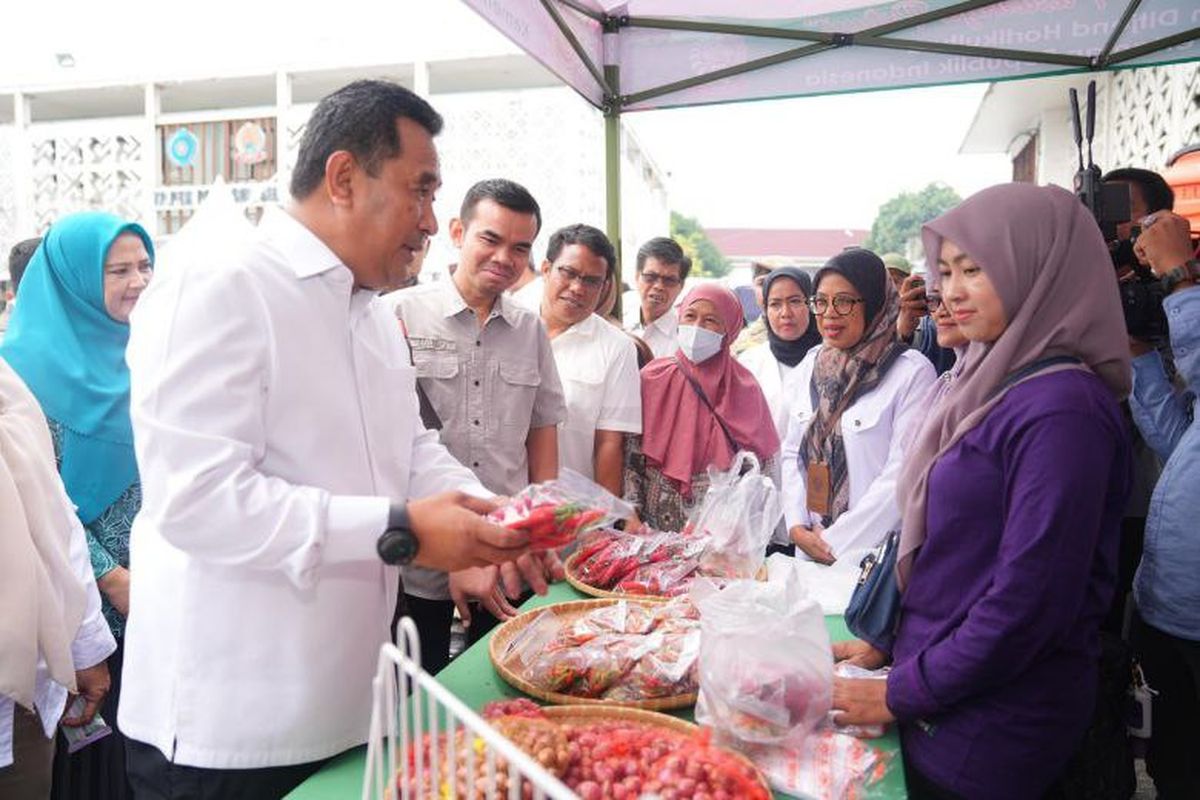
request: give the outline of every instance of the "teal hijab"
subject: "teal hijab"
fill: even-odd
[[[60,474],[83,524],[92,522],[138,479],[129,409],[130,375],[124,359],[130,325],[112,319],[105,309],[103,286],[105,258],[111,245],[123,232],[137,233],[153,261],[153,245],[147,232],[139,225],[103,212],[82,212],[63,217],[50,228],[26,268],[0,353],[34,393],[46,416],[62,426]]]

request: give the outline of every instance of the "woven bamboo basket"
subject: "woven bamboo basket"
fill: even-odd
[[[670,598],[657,595],[634,595],[603,590],[583,582],[579,577],[577,569],[581,551],[576,551],[567,560],[564,565],[565,577],[568,583],[577,590],[584,594],[598,598],[635,600],[653,602],[667,602]]]
[[[616,720],[633,722],[652,727],[660,728],[687,736],[697,733],[700,728],[693,723],[665,714],[645,709],[610,706],[582,705],[564,705],[560,706],[545,707],[543,711],[550,720],[560,724],[586,723],[601,720]],[[760,771],[749,758],[731,748],[721,747],[726,751],[752,770],[763,789],[770,795],[771,791],[769,785]]]
[[[645,595],[616,592],[601,589],[586,583],[580,579],[578,571],[578,563],[581,552],[577,551],[570,556],[564,564],[565,577],[568,583],[578,591],[589,596],[607,599],[622,599],[660,603],[671,601],[672,597],[657,595]],[[755,575],[755,580],[766,581],[769,575],[765,563]]]
[[[618,600],[612,599],[572,601],[548,605],[528,611],[502,624],[494,633],[489,644],[489,656],[498,674],[513,687],[535,698],[558,705],[619,706],[630,708],[650,710],[669,710],[689,707],[695,704],[697,697],[696,692],[668,697],[629,701],[600,698],[587,698],[545,690],[531,683],[515,670],[506,665],[508,649],[515,637],[547,610],[551,611],[564,620],[571,620],[593,610],[614,604]],[[652,606],[657,604],[637,598],[622,597],[625,601]]]

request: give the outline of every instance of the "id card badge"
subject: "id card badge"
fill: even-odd
[[[831,479],[829,465],[824,462],[816,462],[808,464],[806,481],[807,491],[807,507],[809,511],[823,518],[828,516],[830,511],[830,499]]]

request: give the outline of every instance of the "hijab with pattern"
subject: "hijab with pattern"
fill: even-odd
[[[715,415],[719,416],[741,449],[753,451],[762,462],[777,455],[780,445],[771,413],[758,382],[749,371],[732,357],[729,349],[744,324],[740,303],[732,292],[715,284],[702,284],[689,291],[678,308],[680,315],[698,299],[712,302],[726,327],[720,353],[696,365],[679,351],[672,357],[655,359],[642,370],[643,436],[642,450],[646,457],[680,488],[681,494],[690,498],[692,476],[703,473],[711,464],[722,470],[730,468],[735,453]],[[691,385],[683,371],[687,370],[704,392],[713,408],[711,413]]]
[[[796,267],[785,266],[775,269],[765,278],[762,288],[764,307],[763,318],[767,333],[769,346],[776,360],[788,366],[794,367],[802,360],[811,348],[821,342],[821,336],[817,328],[815,316],[808,314],[808,328],[798,339],[790,341],[782,339],[771,328],[769,315],[765,309],[771,286],[780,278],[789,278],[797,284],[806,301],[812,294],[812,279],[802,270]]]
[[[845,350],[824,345],[816,356],[811,382],[816,391],[815,413],[804,435],[799,451],[800,470],[803,475],[810,464],[823,463],[829,467],[829,513],[822,523],[828,527],[849,507],[849,476],[841,425],[842,413],[858,399],[879,385],[892,365],[907,347],[896,337],[896,323],[899,313],[899,297],[879,257],[867,249],[856,248],[843,252],[829,261],[817,274],[814,283],[814,292],[819,290],[823,278],[832,273],[839,274],[852,284],[863,299],[864,333],[859,342]]]
[[[1072,193],[1058,187],[1013,183],[986,188],[923,227],[922,236],[933,290],[940,281],[938,262],[943,241],[953,242],[988,276],[1000,298],[1008,323],[996,342],[970,342],[949,390],[921,426],[906,457],[902,473],[911,478],[901,485],[902,528],[896,571],[902,588],[907,581],[916,552],[924,542],[929,472],[938,458],[978,424],[1007,392],[1006,379],[1022,368],[1047,357],[1074,356],[1082,363],[1078,366],[1060,365],[1038,373],[1082,367],[1095,373],[1118,399],[1127,396],[1131,387],[1130,355],[1116,281],[1104,240],[1091,215]]]
[[[47,417],[62,426],[60,475],[83,523],[91,523],[138,479],[129,406],[130,378],[125,356],[130,327],[108,315],[104,300],[104,264],[109,248],[123,232],[138,234],[153,261],[153,247],[149,236],[141,226],[104,212],[82,212],[65,216],[52,226],[28,264],[20,286],[20,301],[16,304],[0,352],[37,398]]]

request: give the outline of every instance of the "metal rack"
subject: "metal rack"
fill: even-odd
[[[403,649],[387,643],[381,648],[376,675],[372,683],[373,707],[361,800],[521,800],[532,796],[533,800],[574,800],[577,795],[464,704],[432,676],[420,669],[420,646],[416,627],[409,618],[402,619],[397,633]],[[464,760],[455,744],[460,732],[472,738]],[[458,792],[454,784],[460,766],[465,767],[465,795]],[[503,795],[497,787],[497,778],[506,771],[508,790]],[[444,774],[451,776],[448,785],[431,778]],[[406,768],[406,780],[398,782],[401,767]]]

